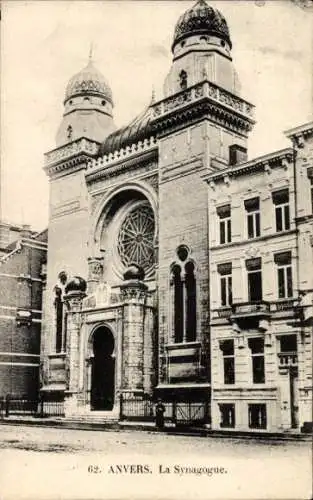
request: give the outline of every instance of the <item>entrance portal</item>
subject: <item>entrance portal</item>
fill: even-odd
[[[96,410],[109,411],[113,409],[114,403],[115,381],[115,360],[113,356],[114,346],[114,338],[110,329],[104,326],[100,326],[94,333],[93,342],[93,351],[94,355],[91,376],[91,409]]]

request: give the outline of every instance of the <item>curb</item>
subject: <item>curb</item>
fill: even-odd
[[[185,428],[166,427],[160,431],[153,425],[148,425],[145,423],[131,423],[127,422],[113,423],[102,423],[104,424],[89,422],[73,422],[58,420],[47,419],[43,420],[37,419],[24,419],[8,418],[0,420],[0,425],[23,425],[40,427],[61,428],[72,430],[109,431],[117,432],[125,430],[130,431],[157,433],[165,435],[214,438],[243,439],[252,440],[250,439],[260,440],[304,442],[312,441],[312,434],[293,434],[271,433],[258,433],[226,431],[218,431],[202,428]]]

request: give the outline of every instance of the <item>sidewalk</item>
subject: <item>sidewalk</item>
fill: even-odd
[[[291,433],[245,432],[232,431],[228,430],[222,431],[213,430],[203,427],[177,427],[173,424],[169,423],[165,423],[165,428],[161,431],[156,428],[154,422],[125,421],[113,423],[103,422],[104,423],[84,422],[54,417],[45,418],[26,416],[11,416],[0,419],[0,425],[22,425],[81,430],[121,431],[125,430],[157,432],[163,434],[204,437],[213,437],[237,439],[249,439],[281,441],[303,441],[312,442],[312,434]]]

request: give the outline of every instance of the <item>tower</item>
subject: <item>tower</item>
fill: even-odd
[[[235,94],[240,94],[240,87],[238,77],[232,61],[231,53],[232,45],[228,27],[225,19],[221,12],[208,5],[205,0],[199,0],[196,4],[181,15],[176,24],[172,43],[173,63],[164,85],[164,98],[169,96],[196,84],[206,79]]]
[[[75,140],[82,137],[100,142],[115,129],[112,113],[113,109],[113,102],[111,89],[103,76],[96,68],[90,55],[87,66],[69,80],[65,91],[63,119],[57,132],[56,139],[56,143],[57,147],[62,146]]]
[[[151,126],[158,140],[159,156],[159,248],[158,271],[159,359],[159,383],[157,388],[164,398],[174,397],[178,400],[191,397],[195,400],[210,399],[210,360],[209,295],[210,266],[208,252],[208,231],[209,225],[208,192],[203,179],[208,172],[224,168],[235,160],[246,157],[248,133],[253,125],[253,107],[239,96],[240,88],[231,55],[232,44],[226,20],[218,10],[211,7],[203,0],[199,0],[195,5],[182,14],[175,27],[172,46],[173,62],[164,85],[164,99],[153,105],[154,116]],[[231,203],[227,190],[226,178],[223,205]]]
[[[112,114],[113,102],[111,89],[90,58],[87,66],[71,78],[66,88],[64,102],[64,114],[56,136],[56,148],[45,154],[45,170],[49,178],[50,189],[48,238],[49,242],[47,272],[47,290],[45,308],[45,318],[41,346],[43,373],[42,388],[48,387],[50,392],[62,392],[65,388],[65,362],[66,340],[65,325],[66,306],[62,306],[66,280],[76,274],[87,277],[88,271],[88,243],[90,220],[89,206],[90,200],[85,175],[88,161],[97,154],[101,143],[115,128]],[[59,309],[59,315],[55,314]]]

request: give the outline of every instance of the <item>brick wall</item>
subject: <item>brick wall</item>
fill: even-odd
[[[41,266],[46,260],[46,251],[36,247],[36,240],[32,243],[28,240],[21,240],[21,250],[13,254],[0,264],[0,272],[0,396],[4,396],[9,393],[31,397],[35,397],[38,390],[39,364],[41,323],[42,295]],[[18,309],[32,310],[32,320],[30,324],[19,324],[17,320],[17,313]]]

